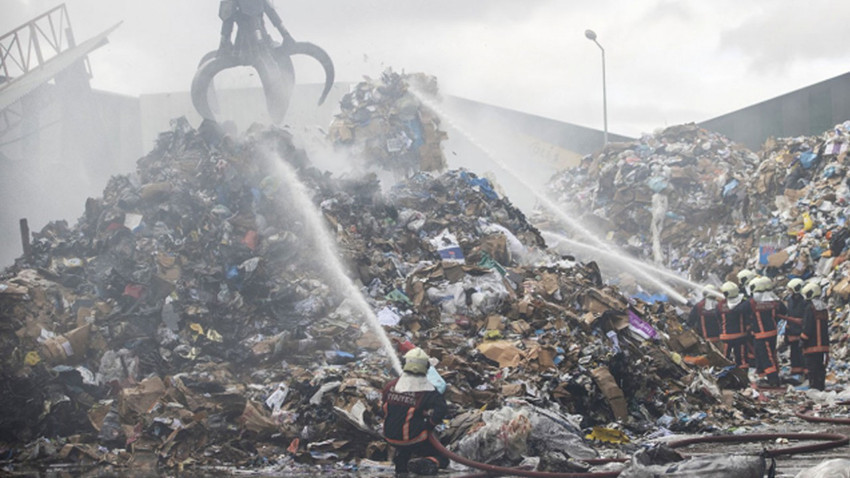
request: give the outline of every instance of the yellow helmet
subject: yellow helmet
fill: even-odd
[[[726,298],[729,299],[737,297],[739,294],[739,290],[738,285],[730,281],[726,281],[721,287],[721,291]]]
[[[800,293],[803,287],[804,282],[801,278],[795,278],[790,280],[787,284],[788,289],[795,293]]]
[[[404,356],[405,362],[403,369],[406,372],[417,375],[426,375],[427,371],[430,366],[430,361],[428,356],[421,348],[417,347],[407,352]]]

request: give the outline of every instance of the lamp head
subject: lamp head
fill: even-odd
[[[596,33],[592,30],[589,30],[589,29],[585,31],[585,37],[592,41],[595,41],[597,37]]]

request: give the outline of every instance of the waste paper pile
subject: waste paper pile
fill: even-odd
[[[548,252],[537,230],[488,181],[464,170],[416,174],[382,194],[374,175],[336,179],[313,168],[285,130],[254,130],[237,142],[226,139],[214,147],[184,121],[177,121],[130,175],[112,177],[101,198],[89,199],[77,224],[51,223],[33,235],[32,253],[4,272],[0,288],[3,390],[0,422],[5,452],[17,463],[107,463],[140,467],[183,467],[192,465],[291,466],[301,463],[356,467],[360,459],[385,460],[389,449],[380,437],[379,390],[395,374],[376,336],[321,272],[323,258],[305,235],[300,212],[279,206],[289,186],[274,174],[271,162],[283,160],[296,167],[337,242],[352,277],[395,342],[413,341],[435,358],[448,386],[445,394],[460,422],[450,425],[462,450],[480,440],[468,427],[508,420],[507,401],[518,401],[533,424],[543,420],[551,433],[561,433],[581,457],[592,453],[581,432],[596,426],[603,441],[620,435],[606,426],[620,419],[634,433],[653,431],[659,422],[669,429],[697,431],[718,428],[725,421],[758,417],[760,406],[732,390],[740,384],[732,373],[718,379],[728,362],[682,327],[675,309],[626,300],[615,288],[605,286],[597,267]],[[700,369],[685,363],[686,349],[705,357],[717,370]],[[461,414],[478,408],[490,412]]]
[[[221,137],[178,119],[130,174],[112,177],[100,198],[89,198],[77,223],[52,222],[33,235],[32,250],[0,275],[0,446],[6,471],[60,464],[178,470],[224,467],[291,473],[308,470],[336,473],[391,469],[391,449],[381,436],[381,389],[396,373],[379,336],[327,272],[328,256],[305,226],[307,212],[291,206],[292,185],[276,166],[281,160],[295,169],[338,250],[348,274],[393,344],[422,346],[445,381],[450,418],[438,427],[444,444],[455,452],[483,462],[556,471],[590,470],[584,460],[600,456],[628,458],[637,442],[676,433],[698,433],[757,425],[776,416],[776,410],[720,352],[683,324],[684,309],[665,302],[649,302],[622,293],[594,264],[548,248],[539,231],[491,182],[469,171],[411,166],[406,156],[373,154],[381,169],[393,169],[392,158],[402,157],[404,181],[384,186],[373,173],[339,178],[315,168],[287,130],[252,128],[239,138]],[[696,165],[684,166],[661,160],[647,171],[694,167],[683,182],[689,193],[668,194],[669,211],[696,211],[706,203],[749,219],[745,196],[714,180],[715,190],[700,182],[703,155],[721,158],[742,191],[759,165],[754,156],[709,133],[683,125],[680,132],[702,141]],[[390,122],[369,134],[369,119],[352,116],[363,107],[372,114],[402,98],[404,76],[390,76],[365,94],[344,100],[342,122],[363,147],[384,147]],[[813,236],[826,212],[811,191],[808,204],[815,224],[790,246],[811,251],[827,239]],[[613,172],[607,198],[593,209],[613,204],[623,175]],[[427,123],[414,100],[411,118]],[[842,207],[836,184],[833,213]],[[629,217],[642,218],[646,212],[632,208]],[[822,172],[800,179],[819,182]],[[834,367],[830,382],[843,380]],[[622,160],[637,172],[636,160]]]
[[[411,74],[399,74],[387,68],[379,79],[367,79],[352,87],[352,91],[345,95],[340,102],[340,111],[330,128],[330,138],[333,143],[352,153],[352,157],[365,158],[367,165],[395,173],[397,178],[407,177],[416,171],[441,171],[447,166],[440,143],[446,138],[445,132],[440,130],[440,119],[434,112],[419,101],[411,89],[431,97],[439,97],[436,78],[421,73]]]
[[[746,263],[752,243],[747,241],[751,231],[741,227],[749,217],[749,182],[759,164],[759,156],[720,135],[690,124],[670,127],[652,135],[646,135],[633,143],[611,143],[598,155],[585,157],[578,167],[559,172],[551,180],[548,187],[551,196],[600,237],[604,237],[632,255],[662,264],[697,280],[703,280],[719,266],[729,268]],[[553,219],[535,218],[535,222],[554,230],[567,228]]]
[[[833,322],[834,358],[848,358],[850,280],[847,218],[850,213],[850,188],[846,160],[850,139],[850,120],[816,137],[770,138],[759,153],[752,153],[722,136],[691,124],[670,127],[631,143],[611,144],[598,154],[585,157],[580,166],[557,173],[548,184],[551,195],[570,210],[587,212],[576,216],[616,248],[661,265],[696,283],[719,285],[745,268],[774,279],[778,291],[790,278],[817,279],[827,291]],[[532,222],[543,230],[557,231],[583,242],[590,242],[543,209],[532,214]],[[681,288],[685,295],[698,296],[697,291]]]

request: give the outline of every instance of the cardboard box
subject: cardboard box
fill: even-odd
[[[153,407],[166,393],[166,388],[164,383],[159,377],[155,376],[144,380],[134,387],[129,387],[122,389],[119,398],[119,411],[122,416],[129,411],[133,411],[139,414],[147,414]]]
[[[699,336],[692,330],[687,330],[682,333],[675,338],[681,351],[685,351],[696,345],[700,342]]]
[[[602,366],[593,370],[591,374],[595,382],[602,392],[609,404],[616,419],[626,419],[628,416],[628,410],[626,401],[622,391],[606,366]]]
[[[60,335],[49,339],[45,341],[42,347],[42,355],[47,362],[54,364],[71,363],[79,361],[84,357],[88,348],[90,329],[90,323]]]
[[[832,293],[839,295],[843,300],[848,300],[850,297],[850,278],[845,277],[832,288]]]
[[[509,367],[515,367],[519,365],[523,355],[522,351],[517,348],[512,342],[506,341],[495,341],[491,342],[486,342],[478,346],[478,350],[485,356],[490,359],[499,363],[500,368]]]

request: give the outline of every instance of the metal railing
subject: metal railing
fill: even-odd
[[[24,75],[70,47],[74,46],[70,21],[65,4],[61,4],[21,26],[0,37],[0,84],[0,90],[9,85],[15,78]]]

